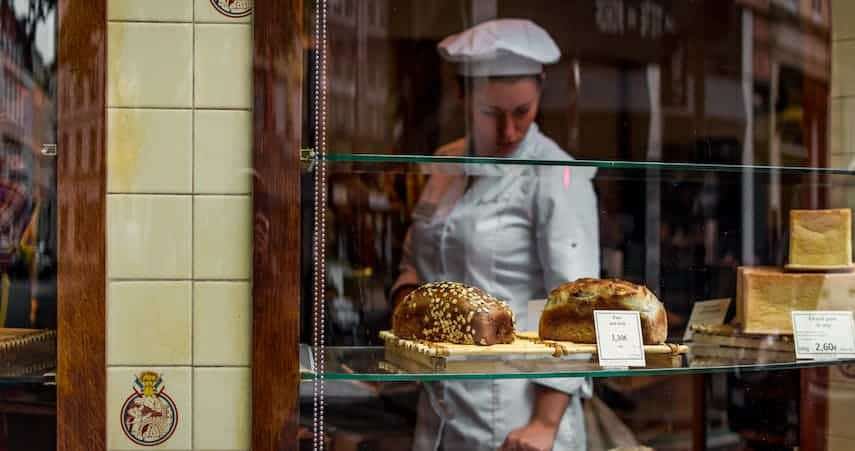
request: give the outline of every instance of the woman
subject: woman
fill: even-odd
[[[413,213],[401,265],[401,274],[391,293],[396,303],[420,283],[439,280],[460,281],[483,289],[509,303],[520,326],[526,324],[527,301],[544,297],[556,285],[582,277],[599,276],[599,253],[596,200],[591,181],[592,169],[537,165],[464,165],[463,174],[433,173]],[[506,19],[486,22],[442,41],[438,48],[445,59],[457,63],[468,124],[468,136],[439,149],[438,155],[518,158],[528,160],[565,160],[570,158],[559,146],[541,133],[534,122],[540,103],[545,64],[557,61],[561,53],[546,31],[529,21]],[[580,397],[590,396],[590,380],[566,379],[465,380],[426,384],[419,402],[414,450],[581,450],[586,447]]]

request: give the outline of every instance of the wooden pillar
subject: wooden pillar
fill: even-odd
[[[252,449],[256,451],[291,450],[298,449],[299,391],[300,255],[300,159],[304,54],[304,9],[302,0],[256,1],[254,17],[254,40],[253,180],[253,264]]]

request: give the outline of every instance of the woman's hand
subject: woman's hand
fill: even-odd
[[[552,451],[556,435],[562,418],[566,409],[570,402],[570,395],[544,386],[536,385],[533,414],[528,424],[510,432],[499,451]]]
[[[533,420],[524,426],[510,432],[499,451],[552,451],[558,425],[548,424],[537,420]]]

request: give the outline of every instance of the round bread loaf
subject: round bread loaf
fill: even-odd
[[[662,344],[667,338],[667,316],[664,306],[649,289],[643,286],[617,279],[600,279],[584,278],[559,286],[550,293],[539,322],[539,336],[543,339],[566,341],[578,343],[596,343],[596,334],[594,324],[594,310],[630,310],[639,312],[644,344]]]
[[[513,342],[515,333],[513,312],[506,303],[479,289],[455,282],[432,282],[421,286],[406,296],[395,308],[392,319],[392,331],[399,338],[425,340],[461,344],[488,345]]]

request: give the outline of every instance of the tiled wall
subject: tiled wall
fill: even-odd
[[[250,193],[251,141],[251,17],[232,19],[215,10],[210,0],[109,0],[107,116],[108,163],[107,238],[108,247],[107,352],[108,376],[108,449],[113,450],[143,449],[200,450],[249,450],[251,422],[250,351],[251,200]],[[152,448],[135,444],[130,436],[152,441],[169,438]],[[130,418],[139,422],[132,431],[122,423]],[[147,379],[146,371],[159,377]]]
[[[855,109],[855,1],[847,0],[832,0],[832,88],[830,138],[830,144],[833,167],[855,168]]]
[[[855,0],[832,0],[832,89],[830,139],[830,144],[832,155],[832,166],[855,169]],[[841,367],[829,368],[828,417],[829,421],[827,442],[829,451],[849,451],[855,449],[855,432],[852,427],[855,420],[855,370],[842,371]],[[855,207],[855,187],[847,190],[837,190],[837,194],[846,198],[838,199],[836,203]]]

